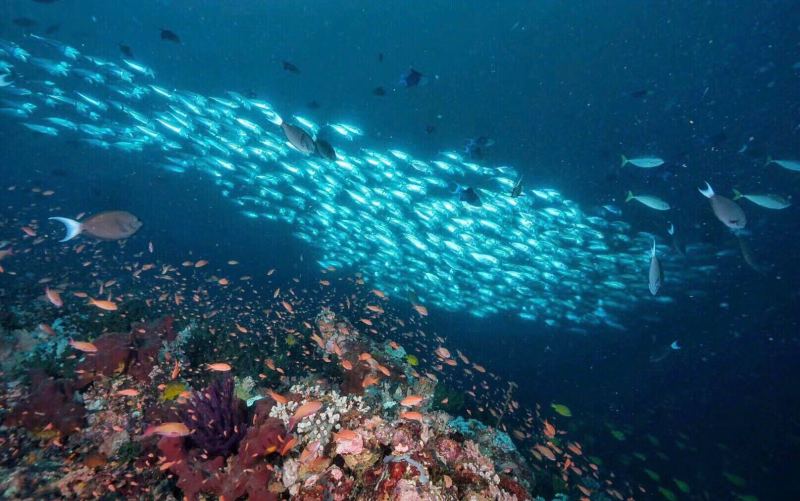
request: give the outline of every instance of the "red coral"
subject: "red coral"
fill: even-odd
[[[171,341],[175,339],[176,335],[173,328],[173,317],[166,317],[160,320],[149,323],[134,324],[129,334],[119,333],[107,333],[92,341],[98,348],[97,352],[87,355],[77,368],[79,386],[84,387],[106,376],[122,373],[127,373],[139,381],[144,382],[149,382],[149,375],[157,362],[157,355],[164,341]]]
[[[261,425],[250,427],[247,434],[240,444],[238,454],[227,459],[219,456],[210,461],[205,461],[199,449],[186,450],[184,438],[162,438],[158,445],[171,472],[178,477],[178,486],[189,500],[198,499],[201,493],[210,494],[226,499],[237,499],[246,495],[249,501],[274,501],[278,499],[277,495],[269,491],[268,486],[273,474],[272,466],[263,460],[275,450],[280,448],[287,438],[284,425],[279,419],[271,418],[264,421]]]
[[[5,424],[9,426],[22,426],[30,430],[40,431],[50,424],[62,434],[67,435],[83,427],[85,410],[82,405],[73,401],[73,393],[75,389],[71,381],[63,379],[54,379],[41,370],[32,370],[29,375],[31,379],[31,388],[26,401],[15,407],[11,414],[7,417]]]
[[[517,498],[518,501],[530,500],[531,496],[519,483],[507,476],[504,475],[500,477],[499,487]]]
[[[437,458],[443,462],[443,463],[452,465],[458,461],[462,454],[461,446],[455,441],[447,437],[439,437],[435,443],[435,450]]]

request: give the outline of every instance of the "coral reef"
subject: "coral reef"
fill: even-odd
[[[193,446],[203,450],[209,456],[226,456],[235,451],[247,429],[247,413],[244,401],[238,398],[234,392],[234,378],[228,375],[215,380],[210,386],[203,390],[194,393],[182,413],[181,419],[192,432],[188,440]]]

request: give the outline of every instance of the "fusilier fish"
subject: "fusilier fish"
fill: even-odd
[[[734,188],[734,196],[733,200],[737,200],[741,198],[745,198],[755,204],[768,209],[780,210],[788,207],[792,204],[787,200],[779,195],[769,194],[743,194]]]
[[[621,155],[621,166],[623,167],[628,164],[630,164],[636,167],[645,169],[654,168],[658,167],[664,164],[664,160],[660,158],[656,157],[646,157],[628,158],[624,155]]]
[[[625,201],[628,202],[631,200],[635,200],[652,209],[661,211],[665,211],[671,208],[669,204],[665,201],[655,196],[649,195],[635,195],[629,190]]]

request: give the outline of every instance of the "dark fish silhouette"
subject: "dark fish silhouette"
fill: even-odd
[[[311,100],[307,105],[308,108],[312,109],[316,109],[320,108],[320,104],[315,100]]]
[[[426,80],[423,74],[413,68],[409,68],[409,70],[400,77],[399,85],[407,87],[414,87],[425,83]]]
[[[379,62],[383,62],[384,58],[384,54],[381,52],[379,52],[377,57]]]
[[[181,44],[181,40],[177,34],[170,30],[161,28],[160,39],[178,44]]]
[[[135,57],[132,50],[129,46],[119,43],[119,48],[123,55],[124,55],[129,58],[134,59],[135,59]]]
[[[482,206],[482,202],[476,191],[471,187],[465,187],[457,185],[455,193],[459,196],[459,200],[473,206]]]
[[[641,89],[629,93],[629,96],[636,99],[640,99],[648,97],[652,95],[653,91],[649,89]]]
[[[318,139],[315,143],[316,147],[316,153],[321,157],[333,161],[337,160],[337,156],[335,151],[331,144],[326,141],[322,139]]]
[[[283,70],[296,74],[298,74],[301,72],[299,68],[291,62],[285,60],[283,61],[282,62],[282,66]]]
[[[516,198],[522,195],[522,177],[520,177],[513,187],[510,195],[512,198]]]
[[[429,134],[433,134],[436,130],[436,126],[434,125],[427,125],[425,128],[426,133]]]
[[[491,139],[484,136],[479,136],[481,137],[469,139],[465,147],[465,153],[472,159],[482,159],[485,149],[494,145],[494,140]]]
[[[54,34],[60,30],[60,24],[55,24],[48,26],[45,31],[45,35],[50,35]]]
[[[380,86],[373,89],[372,94],[376,96],[385,96],[386,94],[386,90],[382,87]]]
[[[20,17],[12,19],[12,23],[20,27],[26,28],[30,28],[36,26],[38,22],[30,18],[24,17]]]

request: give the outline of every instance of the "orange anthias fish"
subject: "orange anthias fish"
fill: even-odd
[[[106,300],[97,300],[89,297],[89,304],[106,311],[116,311],[118,308],[114,302]]]
[[[318,412],[322,407],[322,402],[316,401],[309,401],[298,408],[290,419],[288,426],[288,431],[291,431],[297,423],[304,418],[312,415]]]
[[[414,411],[405,411],[400,414],[400,418],[407,420],[412,420],[417,421],[421,423],[423,420],[423,416],[420,412]]]
[[[450,358],[451,354],[450,353],[446,348],[442,347],[438,347],[435,351],[436,355],[440,357],[441,358],[446,359]]]
[[[297,437],[293,437],[286,442],[283,446],[280,451],[280,456],[285,456],[294,446],[297,442]]]
[[[424,397],[417,395],[410,395],[401,400],[400,405],[407,407],[413,407],[418,405],[424,401]]]
[[[285,397],[270,389],[269,390],[268,388],[267,393],[276,403],[281,404],[286,404],[289,400]]]
[[[231,370],[231,366],[228,364],[223,362],[219,362],[217,363],[213,363],[207,364],[208,369],[213,371],[222,372],[227,372]]]
[[[369,374],[363,379],[362,384],[362,388],[367,388],[378,383],[380,379],[376,376],[371,374]]]
[[[428,311],[426,307],[422,305],[418,304],[414,304],[414,309],[422,316],[426,316],[428,315]]]
[[[50,303],[59,308],[63,306],[63,301],[58,291],[48,288],[45,289],[46,296]]]
[[[139,391],[135,389],[124,389],[117,392],[116,395],[121,396],[127,396],[131,397],[139,395]]]
[[[96,353],[98,350],[96,346],[91,342],[79,341],[75,341],[71,339],[69,341],[70,346],[77,350],[88,353]]]
[[[546,420],[545,420],[543,424],[544,424],[544,428],[543,432],[546,437],[551,438],[555,437],[556,433],[556,431],[555,427]]]
[[[143,435],[145,437],[152,435],[156,435],[168,437],[181,437],[189,435],[191,432],[185,424],[178,422],[169,422],[158,425],[148,427],[145,431]]]

